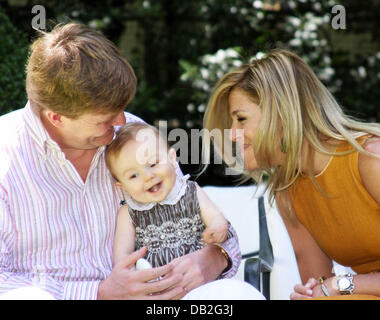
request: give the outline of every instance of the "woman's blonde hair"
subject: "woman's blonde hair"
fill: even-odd
[[[210,131],[219,128],[222,132],[222,139],[213,139],[217,149],[227,163],[233,163],[231,154],[226,153],[223,149],[223,141],[229,138],[223,136],[223,129],[230,128],[232,123],[229,113],[229,97],[231,90],[237,87],[260,106],[262,117],[254,139],[254,152],[260,168],[244,174],[260,182],[265,172],[270,176],[266,185],[270,192],[270,198],[273,202],[275,194],[290,187],[301,173],[302,146],[305,138],[309,145],[308,160],[308,167],[312,168],[311,152],[316,151],[330,155],[335,154],[325,146],[328,139],[334,139],[353,146],[352,150],[339,154],[343,155],[356,150],[369,155],[355,139],[366,134],[380,135],[380,124],[360,122],[347,116],[331,94],[302,59],[295,54],[286,50],[277,49],[268,53],[262,58],[243,65],[225,75],[217,84],[210,98],[204,117],[204,128]],[[281,149],[283,162],[282,166],[273,166],[271,163]],[[205,143],[206,150],[211,144]]]
[[[75,118],[87,112],[105,113],[114,113],[122,111],[133,98],[136,90],[136,79],[133,69],[114,44],[99,33],[82,24],[69,23],[57,25],[50,33],[42,32],[41,36],[37,38],[31,46],[27,67],[26,88],[29,100],[32,106],[38,110],[49,109],[68,117]]]

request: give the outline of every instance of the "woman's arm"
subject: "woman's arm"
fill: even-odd
[[[378,182],[380,179],[380,159],[360,153],[358,161],[358,165],[360,176],[364,186],[368,192],[379,205],[380,207],[380,190],[378,187]],[[356,294],[362,294],[380,296],[380,273],[375,273],[354,275],[354,280],[353,280],[355,287],[353,293]],[[363,145],[364,149],[369,152],[380,156],[380,138],[369,138]],[[339,295],[340,293],[337,286],[337,276],[332,276],[324,281],[324,283],[330,295]],[[308,288],[313,288],[312,296],[314,297],[323,296],[324,294],[321,289],[321,285],[317,281],[318,277],[308,280],[309,286]],[[304,292],[305,288],[301,286],[297,286],[298,292]]]
[[[285,193],[280,196],[276,196],[276,201],[280,215],[281,215],[291,240],[297,261],[302,283],[306,283],[311,278],[317,279],[322,276],[329,277],[333,275],[332,270],[333,266],[332,261],[320,248],[310,233],[298,219],[297,220],[296,214],[289,215],[287,207],[284,201]]]

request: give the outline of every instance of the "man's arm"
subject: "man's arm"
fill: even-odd
[[[59,281],[49,276],[44,266],[37,266],[31,265],[30,270],[26,271],[18,270],[15,264],[15,255],[22,254],[17,252],[15,223],[12,218],[12,215],[6,194],[0,187],[0,295],[10,292],[12,290],[27,287],[37,287],[45,291],[58,300],[65,299],[71,300],[78,299],[89,300],[96,299],[98,288],[100,281]]]

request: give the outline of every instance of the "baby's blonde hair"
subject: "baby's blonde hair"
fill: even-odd
[[[119,180],[115,173],[113,165],[113,160],[117,159],[124,145],[130,141],[136,141],[136,137],[139,131],[148,129],[159,139],[168,147],[165,141],[160,137],[159,130],[155,127],[143,122],[132,122],[124,125],[118,130],[114,139],[106,148],[106,153],[105,157],[106,163],[111,173],[116,180]]]

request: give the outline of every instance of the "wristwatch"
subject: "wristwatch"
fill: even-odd
[[[353,281],[353,275],[351,274],[346,274],[338,276],[337,282],[337,286],[339,291],[341,295],[345,295],[352,294],[355,287]]]

